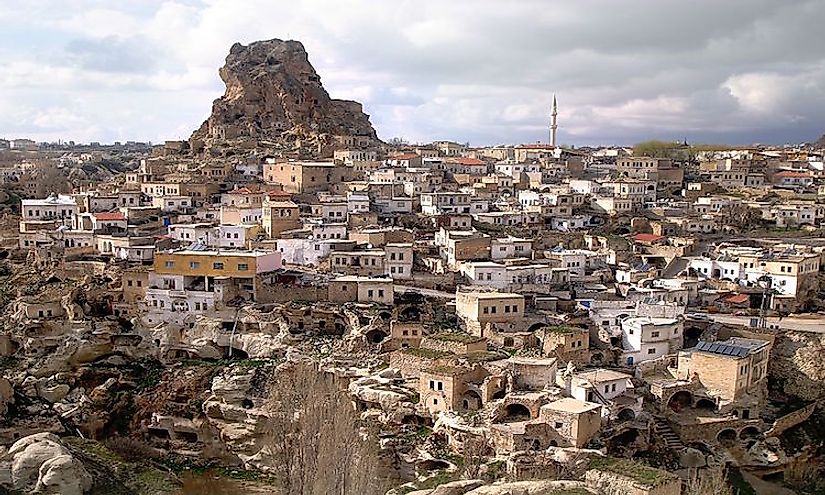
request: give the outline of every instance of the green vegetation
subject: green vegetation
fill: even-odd
[[[176,476],[153,462],[149,457],[130,462],[100,443],[93,440],[74,437],[64,437],[63,441],[77,458],[91,469],[94,480],[94,484],[90,494],[95,495],[112,495],[141,493],[150,493],[160,495],[171,495],[178,492],[180,484]]]
[[[463,374],[469,370],[464,368],[453,366],[446,366],[437,366],[429,368],[423,371],[427,372],[440,375],[446,375],[453,376]]]
[[[450,352],[421,348],[415,348],[411,347],[403,350],[402,352],[409,355],[422,358],[429,359],[439,359],[454,355]]]
[[[732,485],[734,492],[738,495],[757,495],[753,488],[744,478],[738,468],[733,467],[728,470],[728,482]]]
[[[651,140],[638,143],[633,147],[633,155],[660,158],[668,158],[676,160],[693,160],[696,154],[702,152],[709,152],[726,150],[731,148],[731,146],[711,144],[694,144],[686,146],[684,143],[655,140]]]
[[[440,332],[430,336],[431,339],[447,342],[455,342],[465,344],[476,343],[480,341],[485,340],[481,337],[477,337],[469,334],[456,332]]]
[[[505,470],[505,461],[497,460],[486,464],[487,468],[483,475],[483,479],[487,482],[492,482],[500,479],[504,476]]]
[[[506,359],[507,355],[498,352],[490,351],[480,351],[467,354],[465,358],[468,364],[481,363]]]
[[[632,460],[609,457],[598,457],[591,460],[589,468],[613,473],[621,476],[625,476],[630,478],[637,482],[650,486],[656,486],[666,481],[676,479],[676,476],[666,471],[651,467]]]
[[[443,484],[448,483],[457,479],[457,474],[453,472],[443,471],[437,471],[437,473],[419,484],[417,489],[421,490],[428,489],[433,489]]]

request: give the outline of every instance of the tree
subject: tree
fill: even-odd
[[[733,495],[733,491],[727,480],[725,469],[721,466],[704,469],[699,471],[691,479],[687,485],[684,495]]]
[[[376,439],[362,427],[360,417],[347,393],[339,389],[333,376],[320,370],[317,363],[302,363],[279,371],[270,391],[267,412],[270,418],[266,434],[267,446],[276,475],[282,485],[284,493],[291,495],[318,495],[381,494],[385,491],[379,476],[379,459]]]
[[[478,479],[481,467],[488,457],[489,451],[488,439],[485,433],[478,436],[468,434],[465,439],[462,445],[462,453],[464,460],[464,474],[467,479]]]

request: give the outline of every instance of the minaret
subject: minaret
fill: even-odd
[[[555,94],[554,94],[551,114],[550,137],[550,144],[554,149],[556,146],[556,134],[558,126],[557,123],[557,113],[558,115],[557,107],[557,103]]]

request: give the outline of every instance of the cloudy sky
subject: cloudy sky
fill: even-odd
[[[301,40],[331,96],[360,100],[382,138],[401,136],[412,142],[453,139],[477,145],[544,141],[552,93],[559,98],[559,142],[569,144],[631,144],[650,137],[718,143],[779,143],[812,140],[825,133],[825,52],[823,48],[824,0],[575,0],[441,0],[174,0],[1,0],[0,5],[0,137],[30,137],[40,140],[72,139],[77,141],[152,140],[187,138],[209,113],[212,100],[224,92],[217,72],[232,43],[274,38]]]

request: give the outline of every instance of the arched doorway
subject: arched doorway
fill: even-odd
[[[511,403],[506,406],[505,411],[505,415],[501,422],[517,422],[526,421],[532,417],[528,408],[522,404],[516,403]]]
[[[718,442],[725,447],[729,447],[735,444],[737,439],[737,432],[733,429],[724,429],[720,430],[716,437]]]
[[[467,390],[464,394],[462,400],[462,405],[463,409],[473,411],[480,409],[482,405],[482,401],[481,397],[477,391],[473,390]]]
[[[709,411],[713,411],[716,409],[716,405],[714,401],[708,398],[699,398],[695,404],[695,408],[697,409]]]
[[[682,390],[677,392],[672,395],[668,402],[668,406],[671,410],[675,412],[679,412],[690,407],[693,402],[693,398],[692,393],[686,390]]]
[[[378,329],[374,329],[367,332],[365,336],[368,342],[374,344],[379,344],[387,337],[386,333]]]
[[[620,421],[631,421],[635,418],[636,414],[635,413],[632,409],[627,408],[620,410],[617,416]]]
[[[738,437],[742,440],[754,439],[760,435],[759,429],[753,426],[749,426],[742,429]]]

